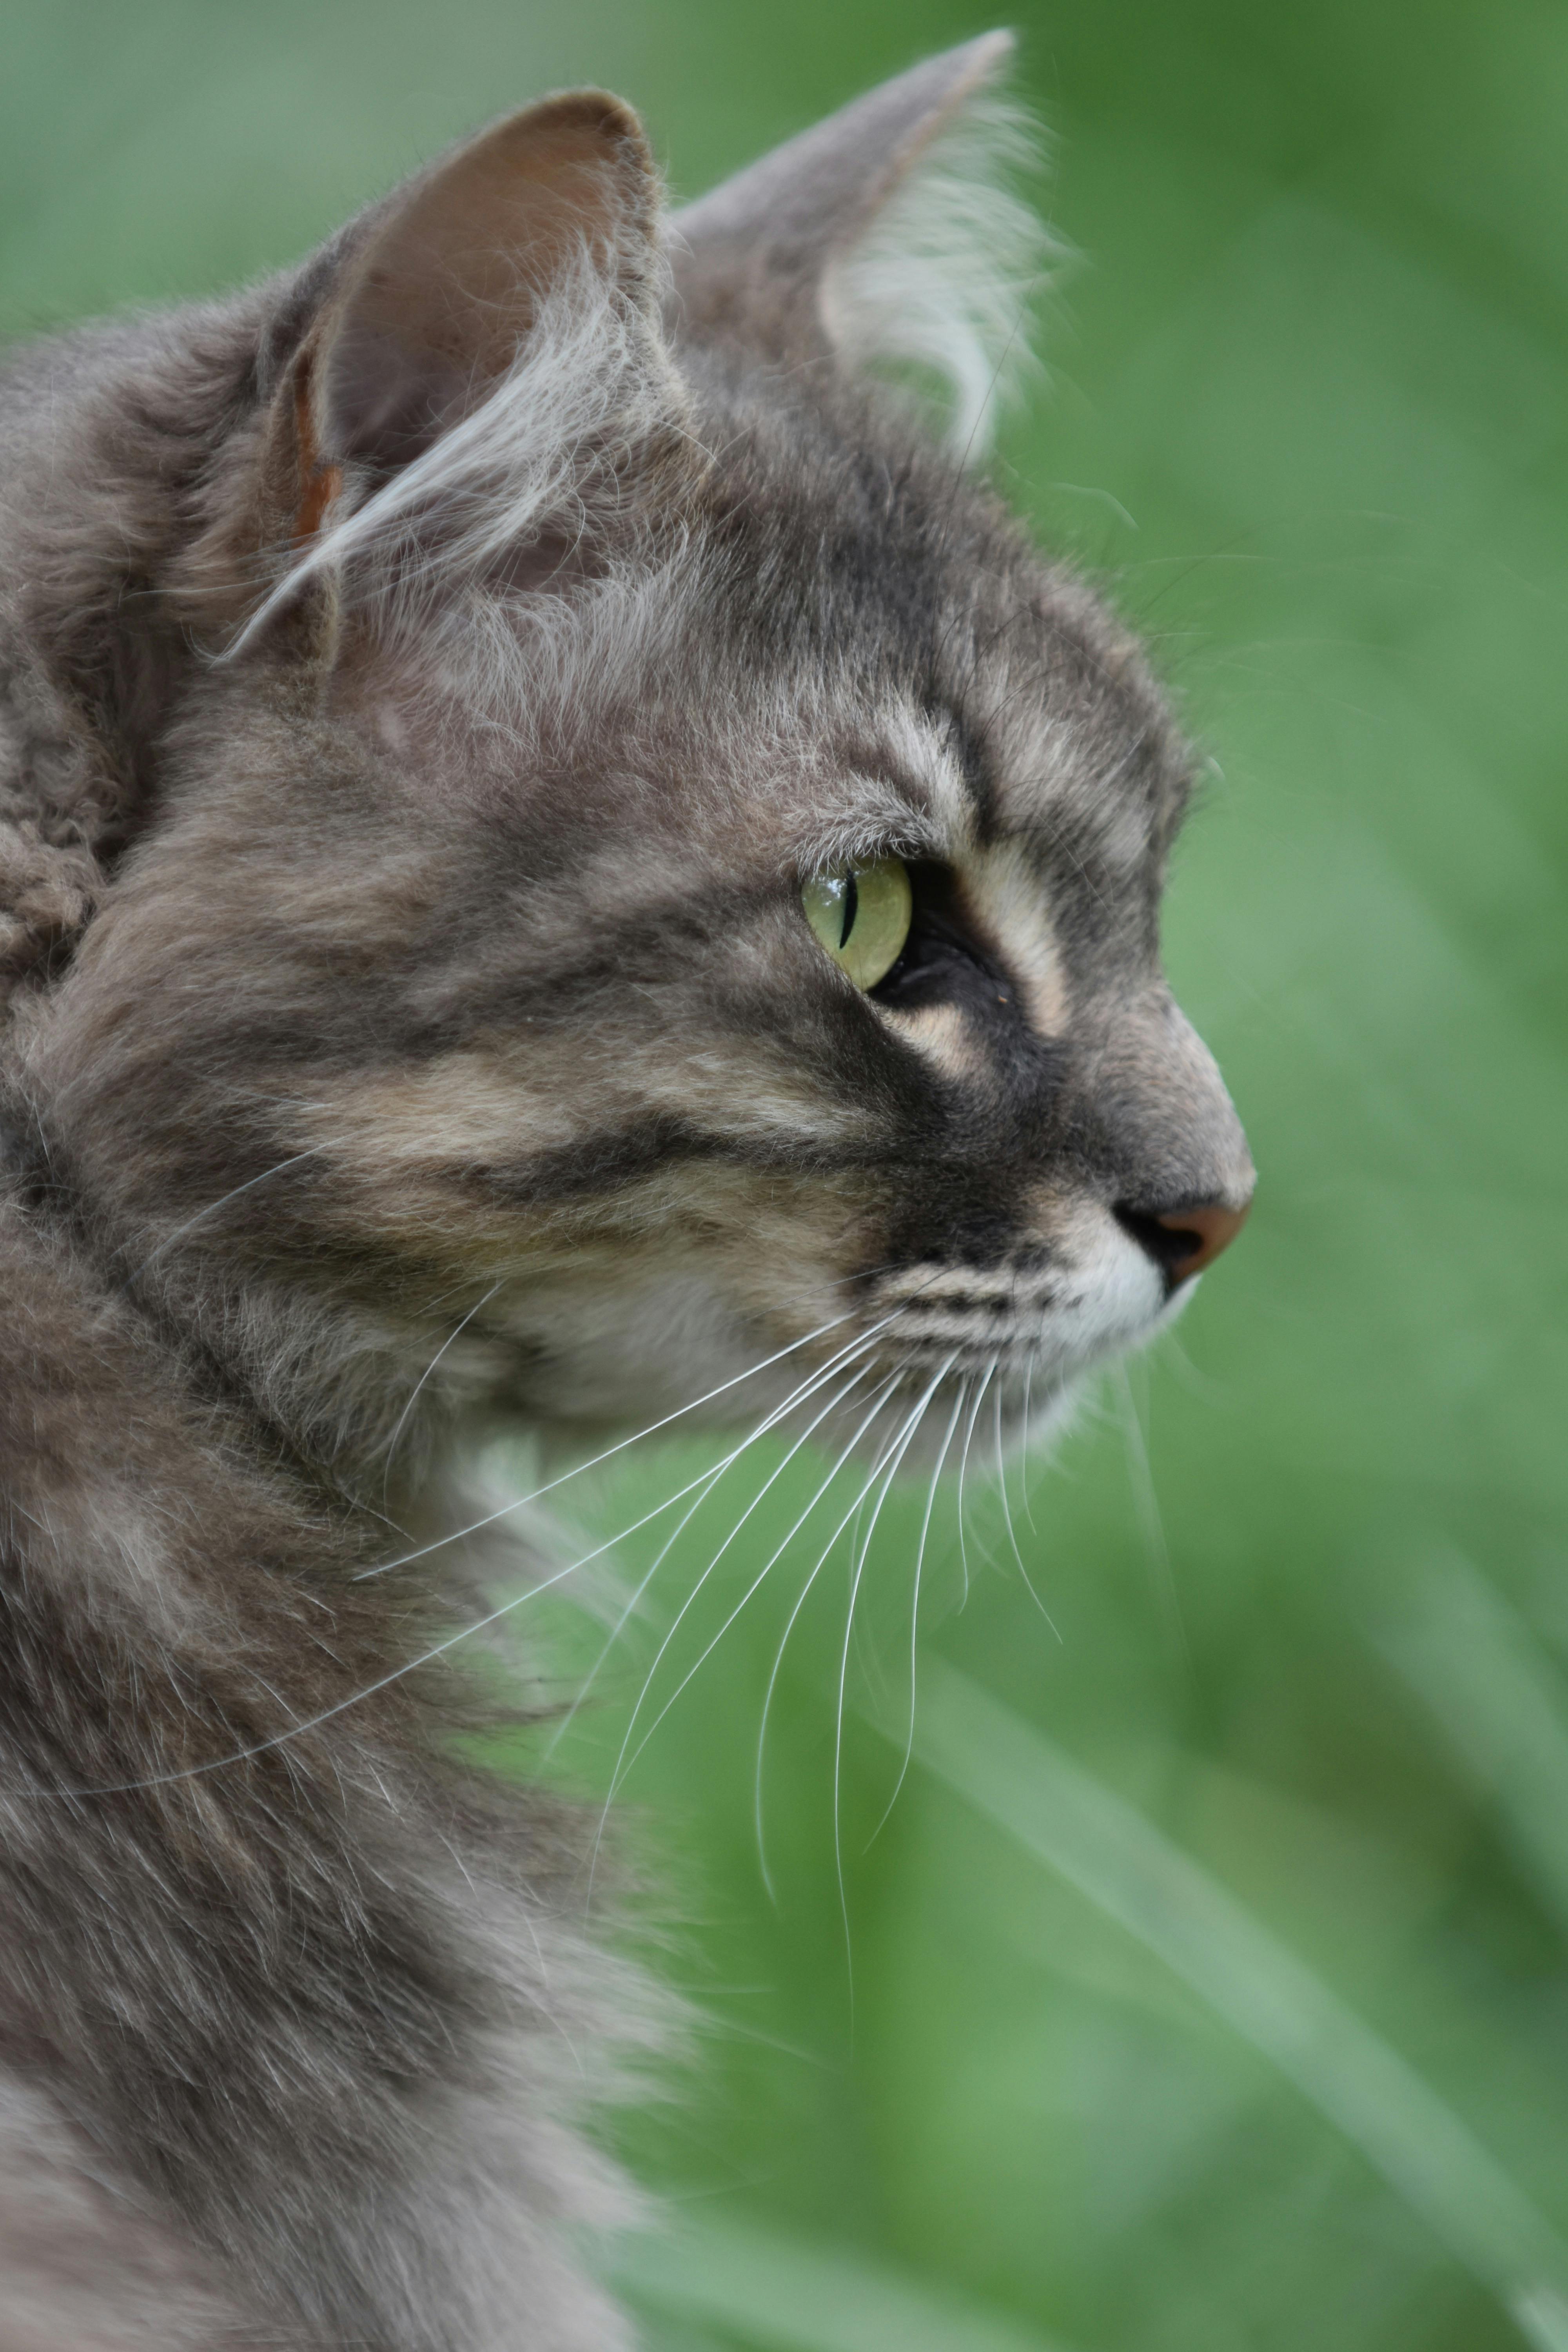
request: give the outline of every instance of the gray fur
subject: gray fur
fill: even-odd
[[[479,1576],[458,1543],[463,1451],[500,1420],[581,1433],[688,1407],[757,1416],[848,1344],[908,1397],[992,1363],[1013,1423],[1175,1310],[1149,1220],[1203,1202],[1244,1206],[1252,1177],[1234,1112],[1158,971],[1157,904],[1190,762],[1130,634],[870,386],[822,324],[832,272],[997,59],[985,43],[920,69],[689,215],[672,295],[656,180],[633,117],[591,92],[513,118],[374,208],[299,272],[228,302],[72,335],[16,358],[0,384],[0,952],[4,953],[0,1607],[0,2265],[12,2347],[299,2344],[566,2352],[625,2340],[571,2245],[627,2208],[581,2124],[661,2032],[650,1997],[581,1934],[580,1825],[537,1793],[510,1801],[448,1754],[466,1701],[447,1639]],[[914,860],[925,946],[876,999],[857,992],[805,926],[799,880],[837,856]]]

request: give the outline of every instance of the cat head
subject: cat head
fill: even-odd
[[[978,1372],[1047,1407],[1091,1366],[1156,1331],[1246,1212],[1254,1180],[1240,1129],[1211,1059],[1173,1003],[1159,965],[1158,903],[1192,761],[1134,637],[1081,581],[1039,554],[962,461],[1016,352],[1031,234],[1014,200],[953,173],[953,148],[1005,136],[985,112],[1007,42],[995,36],[917,68],[670,219],[637,119],[604,95],[560,97],[498,124],[374,208],[289,281],[162,331],[133,390],[196,443],[142,611],[191,652],[170,657],[145,811],[68,969],[26,1010],[34,1113],[126,1282],[223,1355],[294,1431],[324,1451],[370,1446],[441,1348],[430,1397],[460,1384],[551,1421],[649,1418],[717,1388],[732,1402],[834,1367],[821,1395],[923,1392]],[[875,373],[888,359],[951,377],[957,452]]]

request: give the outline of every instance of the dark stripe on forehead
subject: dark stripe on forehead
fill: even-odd
[[[974,814],[976,839],[982,847],[990,847],[998,836],[997,789],[984,735],[963,710],[934,688],[924,702],[928,717],[946,734]]]

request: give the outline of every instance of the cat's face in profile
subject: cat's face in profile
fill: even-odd
[[[1189,759],[1131,636],[1083,586],[1049,563],[902,412],[854,381],[856,254],[889,205],[889,156],[918,155],[990,66],[970,53],[968,80],[940,82],[829,152],[801,142],[689,214],[668,290],[651,171],[635,123],[609,100],[556,100],[493,131],[382,207],[281,306],[252,402],[196,490],[203,528],[175,588],[216,662],[192,691],[159,799],[43,1024],[59,1135],[136,1280],[281,1394],[316,1349],[305,1418],[365,1435],[453,1332],[441,1379],[552,1420],[653,1418],[789,1349],[763,1384],[773,1396],[837,1355],[859,1400],[901,1370],[900,1396],[994,1365],[1010,1406],[1048,1407],[1089,1366],[1151,1334],[1246,1211],[1253,1175],[1214,1064],[1173,1003],[1158,966],[1158,905]]]

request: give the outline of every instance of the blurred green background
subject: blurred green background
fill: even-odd
[[[777,1680],[762,1783],[770,1896],[753,1814],[759,1717],[787,1617],[854,1487],[845,1480],[663,1717],[661,1711],[817,1484],[806,1454],[735,1469],[677,1538],[548,1766],[595,1795],[658,1720],[622,1793],[658,1885],[653,1961],[699,2008],[698,2061],[618,2134],[655,2200],[659,2233],[614,2257],[656,2345],[1177,2352],[1459,2352],[1568,2345],[1568,1650],[1563,1238],[1568,515],[1568,12],[1546,2],[1059,0],[1019,11],[1022,89],[1052,127],[1051,213],[1083,257],[1045,318],[1051,378],[1004,436],[1000,469],[1045,540],[1076,552],[1144,626],[1214,766],[1170,894],[1169,964],[1248,1122],[1263,1181],[1250,1230],[1152,1360],[1110,1382],[1053,1466],[1014,1465],[1007,1501],[1045,1621],[1019,1578],[983,1421],[964,1492],[966,1576],[951,1482],[935,1507],[924,1571],[915,1757],[897,1797],[921,1488],[891,1493],[874,1533],[844,1669],[848,1530],[803,1604]],[[604,79],[640,103],[679,192],[691,194],[864,86],[989,23],[989,10],[928,0],[517,6],[66,0],[10,10],[0,96],[0,322],[8,333],[132,301],[202,293],[289,258],[454,133],[552,84]],[[696,1443],[643,1451],[569,1491],[568,1520],[598,1543],[721,1457]],[[603,1634],[558,1610],[560,1688],[576,1686]],[[683,1619],[678,1612],[749,1495],[776,1482]],[[618,1546],[628,1588],[647,1571],[677,1512]]]

